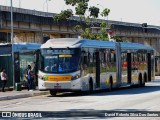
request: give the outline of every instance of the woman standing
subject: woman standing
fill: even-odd
[[[2,87],[2,92],[5,92],[4,88],[5,88],[7,81],[7,74],[5,73],[5,69],[3,68],[1,68],[1,75]]]

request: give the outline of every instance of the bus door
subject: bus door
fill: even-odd
[[[148,73],[148,81],[151,81],[151,53],[147,53],[147,61],[148,67],[147,65]]]
[[[100,61],[99,52],[95,52],[96,62],[96,88],[99,88],[100,86]]]
[[[131,53],[127,53],[127,81],[129,85],[131,82],[131,66],[132,68],[131,63]]]

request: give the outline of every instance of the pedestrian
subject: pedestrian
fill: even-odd
[[[32,71],[31,70],[31,66],[29,64],[28,67],[26,74],[27,81],[28,85],[28,89],[29,91],[33,91],[33,85],[34,75]]]
[[[5,88],[8,78],[6,72],[5,74],[5,70],[3,66],[1,69],[1,75],[2,87],[2,92],[5,92],[4,88]]]

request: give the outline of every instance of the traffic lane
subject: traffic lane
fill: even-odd
[[[155,80],[157,81],[151,82],[145,83],[147,84],[143,87],[136,86],[126,87],[116,88],[111,91],[111,92],[108,90],[102,90],[96,91],[91,94],[89,94],[86,92],[69,92],[59,93],[58,95],[54,96],[49,95],[48,97],[72,97],[87,96],[99,96],[114,95],[124,95],[131,94],[129,95],[134,94],[141,94],[153,92],[160,91],[160,80]]]
[[[84,95],[80,93],[79,94],[75,93],[68,93],[60,94],[54,97],[51,97],[50,95],[27,98],[15,100],[8,100],[6,104],[4,101],[0,102],[0,109],[3,110],[9,110],[32,111],[72,111],[82,109],[87,110],[85,109],[94,110],[131,110],[129,111],[136,110],[156,110],[158,111],[160,107],[156,107],[159,106],[159,101],[160,99],[158,95],[159,94],[160,86],[160,82],[153,82],[151,83],[147,83],[147,86],[143,88],[125,88],[111,92],[100,92],[89,95]]]

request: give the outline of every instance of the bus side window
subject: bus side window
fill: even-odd
[[[103,53],[104,63],[106,63],[106,59],[107,55],[106,57],[106,52]]]
[[[40,63],[39,61],[39,64],[40,70],[44,70],[44,56],[40,55],[39,58],[39,60],[42,62]]]
[[[114,62],[116,62],[116,54],[114,52]]]
[[[143,60],[145,63],[146,59],[146,54],[143,54]]]
[[[83,56],[83,64],[86,65],[88,64],[87,56]]]
[[[84,51],[82,51],[82,57],[81,55],[82,64],[84,65],[88,65],[88,56],[86,52]]]
[[[131,54],[132,60],[132,62],[136,61],[134,59],[134,53]]]
[[[89,65],[91,61],[90,57],[91,55],[88,51],[88,63]]]
[[[137,60],[139,63],[140,59],[140,56],[138,52],[137,56]]]
[[[113,53],[111,53],[111,63],[114,63],[115,61],[115,54]]]
[[[107,54],[109,55],[108,61],[111,62],[111,53]]]

